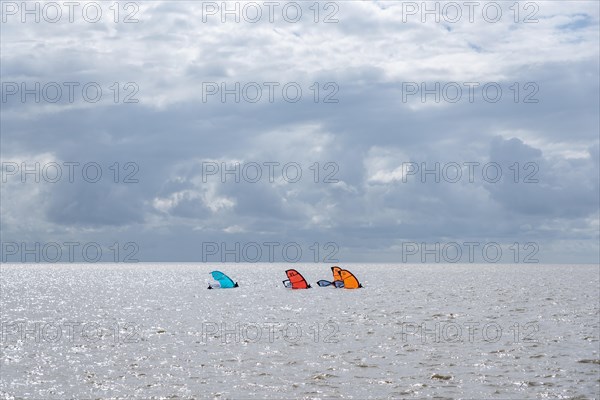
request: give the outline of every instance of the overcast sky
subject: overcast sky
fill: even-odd
[[[532,251],[540,262],[599,263],[599,5],[597,1],[501,2],[469,8],[462,3],[438,3],[442,16],[423,15],[420,2],[365,1],[288,3],[238,3],[240,15],[223,14],[222,3],[141,1],[103,4],[97,23],[95,3],[81,2],[71,13],[65,3],[39,3],[39,22],[21,9],[21,2],[2,2],[2,113],[1,126],[2,185],[0,210],[3,251],[14,252],[5,243],[97,242],[105,249],[118,241],[123,260],[128,242],[137,243],[136,258],[142,261],[202,261],[209,249],[203,243],[223,243],[230,248],[259,242],[267,258],[265,242],[280,242],[274,253],[279,262],[285,243],[297,243],[303,251],[303,263],[312,260],[317,242],[320,261],[333,251],[339,262],[422,262],[409,243],[448,244],[481,243],[498,243],[505,250],[501,262],[512,262],[517,244],[520,263]],[[35,173],[22,176],[22,167],[34,168],[40,162],[40,182],[35,182]],[[222,166],[233,170],[239,162],[240,182],[231,174],[220,176]],[[103,177],[92,183],[98,165]],[[62,177],[55,179],[56,165],[61,166]],[[82,178],[82,165],[93,163]]]

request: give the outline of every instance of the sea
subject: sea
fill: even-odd
[[[482,264],[349,264],[341,266],[352,271],[364,287],[356,290],[317,287],[316,280],[331,278],[330,264],[213,264],[141,263],[125,264],[2,264],[0,272],[1,319],[0,399],[428,399],[600,399],[600,265]],[[240,284],[238,289],[207,290],[210,270],[221,270]],[[314,288],[304,290],[284,289],[285,269],[296,268]]]

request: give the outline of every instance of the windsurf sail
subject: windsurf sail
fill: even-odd
[[[306,289],[311,287],[300,273],[293,269],[289,269],[291,270],[286,270],[286,274],[289,279],[283,282],[286,287],[290,287],[293,289]]]
[[[339,280],[333,281],[333,282],[325,280],[320,280],[316,283],[321,287],[325,287],[333,285],[334,287],[338,288],[342,288],[345,286],[344,285],[343,281]]]
[[[331,268],[333,275],[333,280],[336,281],[342,281],[341,273],[342,269],[341,268],[337,266],[336,266],[331,267]]]
[[[340,273],[343,283],[343,287],[347,289],[351,289],[362,288],[362,286],[357,279],[350,271],[342,269]]]
[[[321,287],[325,287],[329,286],[333,284],[334,283],[326,280],[320,280],[316,283]]]
[[[213,287],[228,288],[233,288],[238,287],[238,284],[233,281],[233,280],[223,273],[219,271],[212,271],[211,274],[214,279],[219,283]],[[213,288],[210,284],[209,289]]]
[[[337,288],[341,288],[344,287],[343,279],[341,275],[342,268],[341,270],[341,268],[337,266],[333,266],[332,268],[331,266],[333,276],[333,280],[332,285],[333,285]]]

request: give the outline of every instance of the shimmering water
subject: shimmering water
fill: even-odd
[[[83,398],[461,398],[600,398],[600,355],[599,266],[485,265],[348,265],[366,287],[357,291],[323,288],[294,291],[283,288],[285,265],[259,265],[127,264],[89,265],[3,265],[1,272],[2,327],[0,397],[48,399]],[[206,291],[210,269],[220,269],[239,282],[240,289]],[[329,265],[294,266],[312,283],[330,276]]]

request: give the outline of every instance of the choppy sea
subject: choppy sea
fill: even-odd
[[[419,398],[487,399],[564,398],[588,399],[600,397],[600,265],[441,265],[420,265],[347,264],[365,287],[357,290],[318,288],[315,281],[330,278],[330,264],[293,265],[314,287],[308,290],[286,290],[282,284],[288,264],[139,264],[1,265],[1,335],[0,399],[130,398],[134,399],[245,398],[353,398],[358,399]],[[224,271],[240,284],[239,289],[205,290],[212,269]]]

